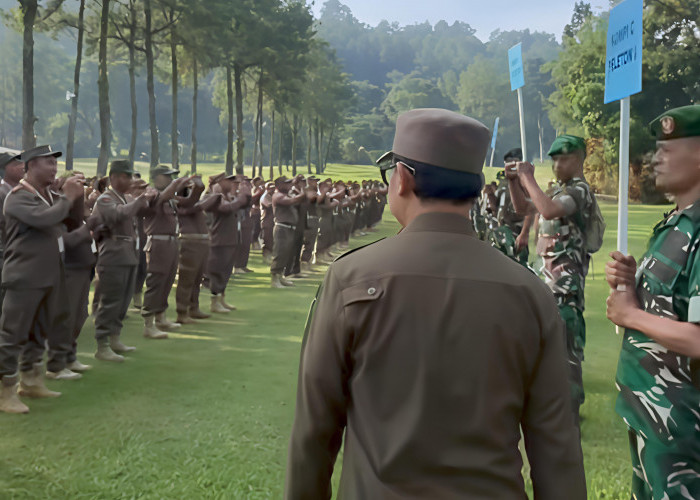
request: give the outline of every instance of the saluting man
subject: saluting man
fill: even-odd
[[[62,237],[63,225],[73,202],[83,196],[84,186],[79,177],[68,178],[63,187],[64,197],[53,193],[49,188],[55,180],[57,171],[57,158],[63,154],[44,145],[22,152],[21,161],[25,164],[26,175],[7,197],[4,206],[6,233],[5,261],[2,273],[2,286],[6,290],[0,326],[0,376],[2,380],[0,396],[0,411],[11,413],[26,413],[30,410],[17,398],[17,383],[18,367],[21,371],[19,394],[28,397],[58,397],[60,393],[48,390],[44,382],[43,358],[45,341],[49,342],[50,350],[47,370],[56,374],[66,369],[67,357],[73,346],[68,324],[68,312],[63,259],[64,245]]]
[[[148,190],[143,187],[140,194],[132,199],[126,197],[132,187],[134,170],[131,162],[127,160],[116,160],[110,163],[109,174],[110,185],[96,202],[93,214],[100,217],[103,225],[97,232],[98,253],[97,272],[100,282],[101,292],[95,315],[95,336],[97,344],[95,359],[112,362],[124,362],[123,354],[134,351],[136,347],[124,345],[121,341],[121,331],[134,290],[140,249],[146,243],[139,238],[137,218],[142,215],[158,193],[152,188]]]
[[[585,500],[586,488],[580,444],[569,402],[563,328],[552,294],[535,275],[477,238],[467,215],[482,186],[482,170],[490,139],[490,129],[475,120],[447,110],[417,109],[398,116],[393,150],[378,161],[389,186],[390,209],[404,229],[396,236],[342,256],[331,265],[312,308],[302,345],[295,419],[290,440],[285,499],[330,498],[333,467],[345,435],[339,497],[353,499],[406,498],[445,499],[526,499],[521,470],[523,461],[517,445],[523,431],[535,497],[539,500]]]
[[[616,380],[619,392],[615,410],[627,424],[633,469],[632,482],[632,497],[638,500],[700,499],[700,105],[671,109],[651,122],[651,130],[658,143],[653,162],[657,189],[672,196],[677,206],[655,226],[646,252],[638,265],[633,257],[612,252],[613,261],[606,266],[606,276],[612,290],[607,302],[607,315],[611,321],[625,329]]]
[[[588,232],[592,230],[590,218],[593,207],[597,208],[589,185],[584,178],[583,169],[586,152],[585,139],[571,135],[561,135],[555,139],[548,153],[553,162],[552,168],[558,182],[551,191],[546,193],[540,188],[534,176],[534,166],[527,162],[508,163],[505,169],[512,200],[517,213],[532,214],[535,210],[539,213],[537,251],[544,264],[543,275],[557,302],[560,314],[566,325],[567,350],[570,370],[572,409],[578,422],[580,408],[585,398],[582,375],[582,366],[586,336],[584,313],[585,305],[584,288],[590,260],[589,249],[586,244]],[[526,191],[531,201],[525,199]]]
[[[142,315],[145,323],[144,334],[146,338],[159,339],[168,338],[164,331],[180,328],[180,324],[169,321],[166,316],[168,305],[168,297],[176,276],[179,257],[177,207],[175,196],[192,178],[186,177],[173,180],[173,176],[180,172],[164,165],[159,165],[150,172],[153,185],[159,192],[157,197],[150,202],[144,217],[144,226],[147,236],[147,241],[144,249],[147,254],[147,266],[146,289],[143,300]]]

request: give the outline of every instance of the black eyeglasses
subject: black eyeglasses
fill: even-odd
[[[389,181],[393,175],[393,171],[388,177],[386,173],[397,168],[398,163],[402,163],[411,173],[414,177],[416,174],[415,168],[409,165],[403,160],[399,160],[389,164],[387,168],[381,168],[381,173],[384,184],[388,186],[389,185]]]

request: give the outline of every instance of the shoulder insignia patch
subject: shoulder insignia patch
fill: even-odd
[[[334,262],[338,261],[351,254],[359,250],[367,247],[377,243],[385,239],[386,238],[381,238],[373,242],[358,247],[350,250],[339,256],[335,259],[334,258]]]

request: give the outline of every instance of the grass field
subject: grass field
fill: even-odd
[[[32,413],[24,416],[0,414],[0,498],[91,498],[209,498],[236,499],[281,498],[287,444],[293,416],[298,358],[304,321],[323,270],[316,272],[313,278],[300,281],[294,289],[272,290],[258,251],[250,259],[255,274],[233,279],[226,298],[237,305],[239,311],[205,320],[161,342],[142,338],[140,317],[131,313],[124,330],[125,341],[139,348],[122,366],[94,361],[94,327],[89,319],[79,345],[79,358],[96,366],[81,381],[48,383],[51,388],[63,391],[63,396],[54,400],[28,401]],[[604,247],[594,258],[586,289],[588,337],[584,375],[587,398],[582,410],[583,445],[590,499],[627,499],[630,473],[625,427],[613,411],[615,397],[614,376],[621,339],[605,318],[604,303],[608,291],[601,272],[616,239],[616,207],[610,203],[601,205],[608,224]],[[630,206],[630,250],[639,257],[652,227],[667,207]],[[327,174],[334,177],[361,178],[376,175],[375,169],[332,165]],[[353,241],[354,246],[395,233],[399,226],[391,219],[382,224],[379,232]],[[537,178],[547,179],[548,168],[540,167]],[[208,294],[203,290],[202,301],[207,306]],[[219,165],[201,171],[215,173]]]

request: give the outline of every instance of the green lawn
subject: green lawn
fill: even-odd
[[[251,258],[254,274],[233,280],[226,298],[238,306],[238,311],[203,321],[164,341],[143,339],[139,317],[131,313],[124,331],[125,341],[139,348],[122,366],[94,361],[93,326],[89,319],[79,345],[80,360],[96,365],[80,382],[49,382],[51,388],[63,391],[63,396],[54,400],[28,401],[32,413],[25,416],[0,414],[0,498],[219,498],[226,499],[281,498],[287,443],[293,415],[298,358],[304,321],[322,271],[299,283],[295,289],[272,290],[258,251]],[[588,336],[584,374],[587,397],[583,410],[583,442],[590,498],[627,499],[630,470],[624,424],[612,411],[615,398],[614,373],[621,339],[605,318],[604,304],[607,290],[602,274],[607,254],[615,246],[616,207],[610,203],[601,205],[609,225],[604,246],[596,256],[586,289]],[[631,206],[630,249],[639,257],[652,227],[667,207]],[[329,166],[328,175],[351,179],[376,175],[376,168]],[[382,224],[380,232],[352,241],[356,246],[393,233],[399,228],[393,219]],[[201,301],[208,306],[206,289]]]

